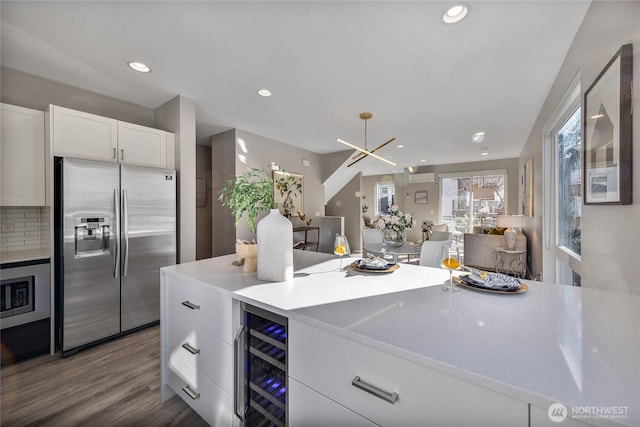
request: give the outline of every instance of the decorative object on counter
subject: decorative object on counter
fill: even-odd
[[[340,267],[333,271],[345,271],[342,266],[342,257],[346,255],[350,255],[350,249],[348,241],[346,236],[337,234],[334,241],[334,253],[340,257]]]
[[[270,214],[257,223],[258,258],[257,256],[257,277],[259,280],[272,281],[287,281],[293,279],[293,249],[292,245],[293,237],[293,227],[291,222],[281,214],[279,209],[275,208],[270,210]]]
[[[406,230],[411,228],[417,223],[409,213],[404,214],[398,210],[398,205],[392,205],[389,209],[389,213],[385,215],[378,215],[375,220],[376,227],[382,230],[383,236],[383,243],[391,247],[401,247],[406,241]]]
[[[255,240],[250,241],[238,239],[236,243],[236,252],[237,256],[243,260],[243,272],[257,272],[257,252],[258,254],[257,244]]]
[[[632,203],[632,144],[632,91],[633,65],[633,44],[625,44],[615,54],[585,93],[583,109],[584,146],[583,150],[584,168],[583,176],[585,204],[617,204],[624,205]],[[579,160],[576,165],[581,166]]]
[[[275,204],[279,207],[281,213],[287,217],[299,213],[303,213],[303,175],[290,173],[280,169],[273,171],[274,195]]]
[[[524,215],[499,215],[497,219],[496,226],[498,227],[507,228],[504,232],[504,238],[507,249],[513,249],[515,246],[517,235],[517,231],[513,228],[521,228],[525,225],[524,222]]]
[[[430,234],[433,226],[433,222],[434,221],[425,219],[422,223],[421,225],[422,233],[422,240],[429,240],[430,238]]]

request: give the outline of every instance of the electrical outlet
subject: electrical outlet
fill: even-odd
[[[3,218],[1,221],[1,228],[2,232],[13,232],[15,227],[13,218]]]

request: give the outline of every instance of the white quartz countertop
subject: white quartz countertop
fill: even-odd
[[[527,293],[502,295],[466,289],[454,295],[440,290],[449,273],[443,270],[404,264],[395,272],[386,274],[332,271],[338,266],[338,257],[294,251],[297,277],[289,282],[269,283],[257,281],[255,273],[243,273],[241,268],[229,265],[236,256],[227,256],[164,268],[162,271],[210,284],[240,300],[261,306],[425,366],[433,368],[546,409],[556,401],[570,406],[599,409],[624,408],[624,416],[614,420],[625,425],[640,426],[640,298],[629,294],[527,281]],[[608,423],[606,419],[582,420],[598,425]]]

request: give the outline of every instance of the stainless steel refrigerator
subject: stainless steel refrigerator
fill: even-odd
[[[160,293],[159,267],[176,264],[176,194],[175,171],[67,158],[55,158],[54,215],[57,343],[64,357],[86,346],[159,321]]]

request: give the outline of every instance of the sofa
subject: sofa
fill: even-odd
[[[464,233],[464,266],[490,271],[495,271],[495,267],[497,259],[497,254],[496,249],[505,247],[504,235],[494,234]],[[523,257],[524,262],[522,266],[516,266],[515,271],[521,276],[526,275],[527,245],[527,239],[524,234],[518,233],[515,246],[515,249],[526,251]],[[510,259],[504,259],[507,263]],[[512,256],[507,254],[506,256]]]

